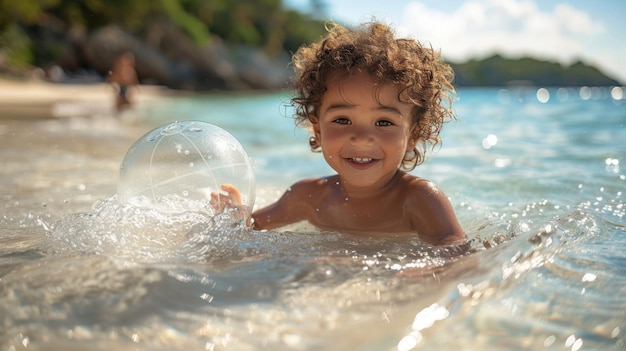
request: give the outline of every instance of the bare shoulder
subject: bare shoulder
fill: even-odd
[[[453,208],[446,194],[433,182],[425,179],[410,176],[406,180],[406,188],[407,196],[405,204],[408,206],[412,224],[422,238],[427,241],[436,244],[455,242],[464,239],[464,233],[458,221]]]
[[[436,201],[441,201],[443,200],[448,201],[448,197],[441,188],[431,181],[426,179],[412,176],[408,176],[410,177],[406,182],[407,190],[406,188],[407,193],[412,195],[411,198],[415,201],[421,202]]]
[[[300,180],[293,184],[290,189],[298,191],[304,191],[312,189],[319,189],[325,187],[333,177],[323,178],[316,177],[314,178],[308,178]]]
[[[283,196],[297,201],[301,203],[308,203],[324,195],[327,191],[330,178],[308,178],[299,181],[291,185],[286,191]]]

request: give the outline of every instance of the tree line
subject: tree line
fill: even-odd
[[[324,23],[313,14],[307,14],[286,8],[280,0],[159,0],[139,1],[115,0],[0,0],[0,53],[8,63],[16,66],[31,65],[40,66],[54,60],[59,54],[59,48],[52,45],[35,44],[38,35],[68,35],[70,39],[74,35],[90,32],[107,25],[115,24],[127,32],[142,38],[149,38],[151,34],[146,24],[155,20],[166,20],[173,23],[180,28],[199,46],[205,45],[214,37],[218,37],[228,43],[242,44],[257,47],[270,55],[285,51],[293,52],[303,43],[315,40],[324,33]],[[319,12],[323,10],[323,4],[319,1],[312,1]]]

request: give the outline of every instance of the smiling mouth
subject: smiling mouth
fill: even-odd
[[[369,163],[373,161],[373,159],[371,158],[361,158],[355,157],[357,158],[348,158],[349,161],[354,163],[363,164]]]

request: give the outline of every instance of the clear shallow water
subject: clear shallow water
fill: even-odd
[[[119,203],[115,196],[119,165],[127,149],[138,137],[154,127],[173,120],[202,119],[221,126],[238,138],[256,163],[258,206],[271,202],[295,179],[330,173],[320,155],[309,152],[306,133],[294,127],[281,103],[289,98],[284,94],[179,98],[140,108],[135,123],[123,123],[106,116],[58,120],[21,121],[8,118],[0,120],[0,207],[0,348],[44,350],[262,350],[407,350],[472,349],[623,350],[626,340],[626,209],[625,205],[626,101],[611,98],[609,90],[577,91],[549,90],[550,100],[540,103],[533,91],[511,91],[462,89],[456,109],[460,120],[445,127],[443,147],[413,173],[433,180],[447,192],[470,239],[471,251],[461,258],[451,258],[451,248],[432,248],[412,238],[364,238],[334,233],[318,233],[305,225],[292,226],[285,232],[254,232],[196,212],[173,215],[132,208]]]

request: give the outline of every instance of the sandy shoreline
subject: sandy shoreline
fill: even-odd
[[[106,83],[70,84],[52,83],[44,81],[30,80],[13,80],[5,78],[0,78],[0,118],[31,118],[36,119],[73,117],[82,115],[105,114],[113,114],[115,93],[111,85]],[[136,105],[140,105],[172,94],[168,89],[161,86],[140,85],[137,90],[135,96]]]

